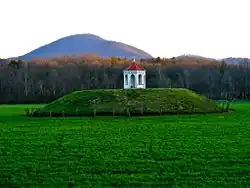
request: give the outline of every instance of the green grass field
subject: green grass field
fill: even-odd
[[[146,117],[117,117],[53,118],[30,118],[24,115],[24,109],[32,106],[28,105],[4,105],[0,107],[0,187],[109,187],[228,187],[248,187],[250,183],[250,103],[236,103],[232,105],[237,111],[225,114]],[[38,105],[33,107],[41,107]]]

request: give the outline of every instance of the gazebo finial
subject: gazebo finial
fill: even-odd
[[[135,63],[136,62],[135,57],[133,59],[133,63]]]

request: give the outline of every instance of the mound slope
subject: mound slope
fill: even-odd
[[[199,95],[192,91],[185,89],[132,89],[126,90],[122,89],[118,90],[91,90],[77,91],[69,94],[53,102],[48,104],[32,113],[33,116],[81,116],[104,115],[143,115],[176,114],[210,113],[221,112],[221,108],[215,103],[204,97]]]

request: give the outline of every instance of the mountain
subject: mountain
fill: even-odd
[[[28,53],[22,56],[17,57],[22,60],[30,60],[34,58],[45,58],[59,56],[84,55],[82,54],[96,54],[102,57],[110,57],[112,56],[124,58],[138,58],[136,59],[143,58],[145,59],[153,57],[151,55],[139,49],[129,45],[120,42],[105,40],[98,36],[91,34],[76,34],[78,35],[73,35],[65,37],[43,46]]]
[[[184,54],[184,55],[177,56],[176,59],[180,59],[184,60],[189,59],[204,60],[211,61],[219,61],[217,59],[205,57],[197,55],[188,54]]]
[[[223,59],[226,63],[233,64],[239,64],[240,65],[241,64],[250,63],[250,59],[246,58],[236,58],[231,57]]]
[[[1,59],[0,57],[0,64],[3,64],[7,62],[7,60],[5,59]]]
[[[246,58],[234,58],[232,57],[221,59],[210,58],[197,55],[191,55],[187,54],[189,55],[182,55],[175,58],[178,59],[187,60],[191,59],[202,60],[214,62],[220,62],[224,61],[228,64],[241,65],[246,63],[250,63],[250,59]]]

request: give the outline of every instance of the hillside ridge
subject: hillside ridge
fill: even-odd
[[[152,55],[142,50],[130,45],[120,42],[110,40],[106,40],[97,35],[91,34],[77,34],[73,35],[70,35],[59,39],[48,44],[42,46],[28,53],[16,58],[23,60],[30,60],[34,58],[45,58],[62,56],[81,55],[92,53],[100,56],[105,58],[115,56],[113,57],[130,58],[145,59],[152,58]]]
[[[122,115],[142,115],[185,114],[210,113],[221,112],[221,109],[218,105],[207,98],[187,89],[177,88],[149,88],[147,89],[108,89],[88,90],[76,91],[66,95],[48,104],[32,113],[32,116],[82,116],[103,115],[107,116]]]

